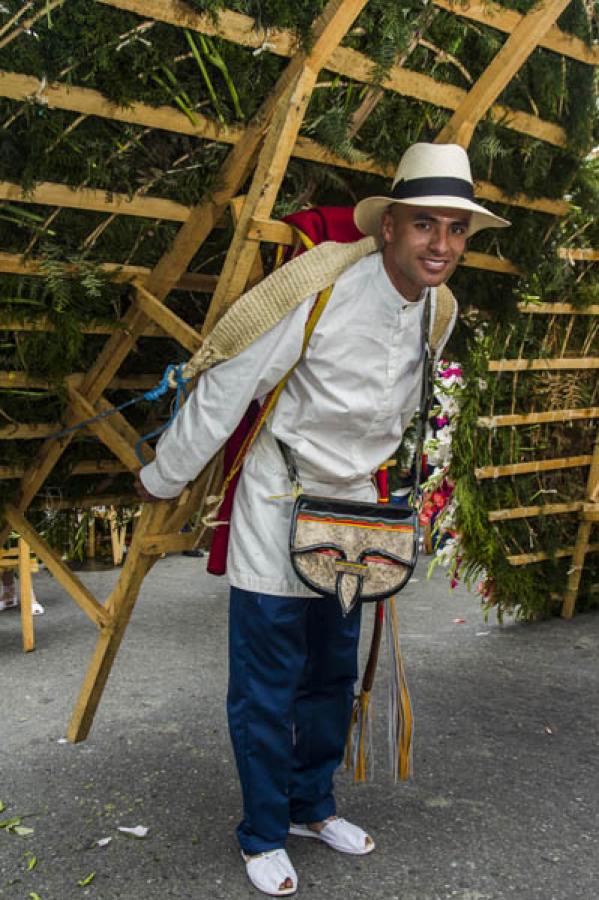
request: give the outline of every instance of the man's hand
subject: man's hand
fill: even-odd
[[[146,489],[141,480],[140,475],[141,469],[134,473],[134,488],[140,499],[144,502],[158,502],[161,498],[154,496]]]

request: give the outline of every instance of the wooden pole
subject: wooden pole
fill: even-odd
[[[18,558],[19,562],[20,598],[22,631],[23,651],[28,652],[35,650],[35,638],[33,622],[32,598],[31,556],[29,544],[20,536],[18,542]]]
[[[567,619],[573,616],[581,579],[585,558],[589,548],[589,542],[593,523],[591,519],[585,520],[585,511],[583,510],[576,540],[562,608],[562,616]],[[592,463],[589,472],[587,484],[586,495],[591,502],[599,484],[599,430],[595,439]]]
[[[157,558],[140,554],[140,539],[146,530],[159,530],[169,510],[169,502],[162,502],[154,504],[146,504],[142,510],[140,525],[134,536],[127,560],[127,564],[123,567],[116,587],[106,604],[112,627],[101,632],[67,731],[67,738],[74,743],[84,740],[88,735],[94,716],[134,607],[143,579]]]

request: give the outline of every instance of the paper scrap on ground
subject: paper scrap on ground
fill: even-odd
[[[134,837],[139,838],[143,838],[148,834],[149,828],[143,825],[139,825],[134,827],[123,827],[119,826],[118,829],[121,832]]]

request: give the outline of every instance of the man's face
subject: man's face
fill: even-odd
[[[459,209],[443,209],[394,204],[382,216],[382,235],[384,240],[383,259],[386,271],[397,290],[408,300],[417,300],[424,287],[435,287],[448,280],[457,266],[466,245],[466,236],[471,214]]]

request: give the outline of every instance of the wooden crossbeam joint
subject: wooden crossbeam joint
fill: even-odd
[[[469,145],[476,126],[486,113],[512,78],[521,67],[570,0],[541,0],[518,24],[495,57],[436,138],[437,143],[458,143],[466,149]]]
[[[115,456],[132,472],[137,471],[140,467],[140,462],[136,455],[134,447],[119,432],[116,427],[105,418],[89,423],[86,427],[95,433]],[[81,421],[93,418],[98,414],[98,410],[74,387],[69,382],[67,378],[67,385],[70,399],[74,410],[80,417]]]
[[[104,631],[109,631],[112,626],[112,620],[109,614],[77,577],[65,564],[55,550],[51,548],[14,506],[7,504],[5,508],[5,517],[15,531],[25,539],[60,584],[65,588],[72,598],[96,625]]]
[[[167,307],[140,283],[135,282],[136,301],[143,313],[155,322],[167,336],[171,337],[193,354],[201,347],[202,340],[198,332],[191,326]]]

